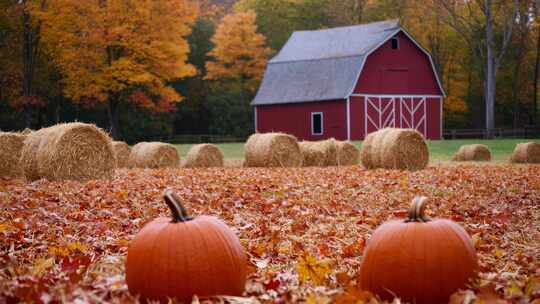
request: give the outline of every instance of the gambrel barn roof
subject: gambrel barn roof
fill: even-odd
[[[398,20],[379,22],[353,26],[311,31],[295,31],[285,45],[277,55],[269,61],[261,85],[252,105],[278,104],[302,102],[344,99],[351,94],[360,74],[366,57],[386,41],[402,30]]]

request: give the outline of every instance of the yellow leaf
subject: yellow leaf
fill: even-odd
[[[505,289],[505,296],[508,298],[515,298],[523,296],[523,292],[521,287],[515,282],[513,282],[510,286]]]
[[[501,258],[506,254],[505,251],[504,251],[500,249],[495,249],[494,254],[497,259],[500,259]]]
[[[9,222],[3,222],[1,223],[0,224],[0,233],[7,232],[14,230],[15,230],[15,226],[14,228]]]
[[[35,276],[40,276],[46,270],[54,265],[54,258],[50,258],[46,259],[42,258],[40,258],[35,261],[33,266],[32,269],[32,275]]]
[[[301,282],[305,283],[310,280],[314,285],[323,285],[328,279],[327,277],[331,270],[329,261],[325,260],[318,260],[314,257],[307,253],[306,253],[299,258],[297,267],[297,271]]]

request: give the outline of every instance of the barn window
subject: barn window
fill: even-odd
[[[391,40],[391,45],[392,49],[396,50],[399,49],[399,41],[398,37],[393,37]]]
[[[311,123],[312,135],[322,135],[323,133],[323,113],[321,112],[312,112],[311,115]]]

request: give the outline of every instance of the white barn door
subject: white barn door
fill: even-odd
[[[427,118],[426,97],[400,97],[400,115],[399,124],[401,128],[408,128],[415,129],[426,137],[427,137]]]
[[[364,129],[365,135],[387,127],[406,128],[416,129],[427,138],[427,117],[426,96],[412,96],[358,95],[364,97],[365,102],[364,109]]]
[[[366,97],[365,114],[365,130],[369,133],[376,131],[383,128],[396,126],[396,105],[395,98],[371,97]]]

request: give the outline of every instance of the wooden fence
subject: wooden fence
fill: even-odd
[[[243,142],[247,140],[247,138],[242,138],[238,137],[217,135],[205,134],[199,134],[197,135],[179,135],[165,136],[149,137],[144,139],[144,141],[158,141],[171,143],[178,144],[186,144],[209,143],[228,143]]]
[[[455,139],[478,138],[486,139],[493,138],[540,138],[540,126],[529,126],[519,129],[508,129],[498,128],[490,130],[482,129],[450,129],[444,130],[443,135],[444,139]]]

